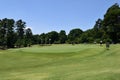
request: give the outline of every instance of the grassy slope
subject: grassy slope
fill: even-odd
[[[0,51],[0,80],[120,80],[120,48],[119,50],[120,45],[111,45],[110,50],[106,50],[104,46],[102,47],[101,47],[98,45],[89,45],[85,44],[87,45],[74,45],[76,46],[68,45],[56,45],[43,47],[37,46],[30,48],[12,49],[4,51]]]

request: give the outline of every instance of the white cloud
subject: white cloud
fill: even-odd
[[[28,28],[32,29],[32,27],[27,27],[24,29],[28,29]]]

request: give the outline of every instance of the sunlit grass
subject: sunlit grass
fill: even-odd
[[[0,50],[0,80],[120,80],[120,48],[119,50],[120,45],[111,45],[109,50],[106,50],[105,45],[102,46],[102,47],[97,44],[86,44],[74,45],[63,44],[65,45],[61,45],[43,46],[34,46],[29,48],[25,48],[4,50]]]

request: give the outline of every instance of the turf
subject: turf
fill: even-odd
[[[42,46],[35,46],[28,48],[13,49],[5,50],[0,50],[0,80],[120,80],[120,48],[119,50],[120,45],[119,44],[115,45],[111,45],[109,50],[106,50],[105,45],[101,46],[100,46],[97,44],[82,44],[78,45],[62,45]]]

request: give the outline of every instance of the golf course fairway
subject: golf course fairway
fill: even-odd
[[[62,44],[64,45],[60,45],[42,46],[36,45],[31,47],[25,48],[20,48],[4,50],[0,50],[0,80],[120,80],[120,45],[118,44],[114,45],[110,45],[110,49],[108,50],[106,49],[104,43],[103,46],[99,46],[99,44],[80,44],[76,45],[66,44]]]

